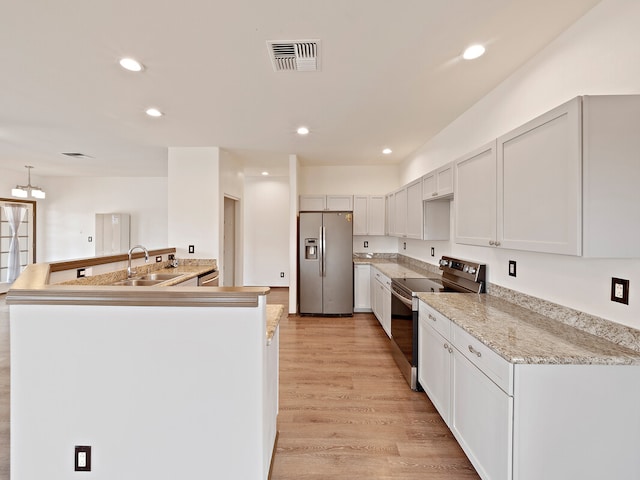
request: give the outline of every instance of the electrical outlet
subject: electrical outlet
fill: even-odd
[[[509,261],[509,276],[516,277],[516,261],[510,260]]]
[[[189,245],[188,248],[188,253],[191,254],[195,253],[195,249],[194,245]]]
[[[364,241],[364,248],[368,248],[368,241]]]
[[[162,262],[162,256],[156,256],[155,259],[156,263]]]
[[[622,303],[628,305],[629,301],[629,280],[612,277],[611,292],[611,301]]]
[[[175,259],[175,255],[173,254],[169,254],[168,256],[168,260],[170,260],[170,261]]]
[[[435,255],[435,251],[434,247],[431,247],[431,252],[430,250],[431,257],[434,257]]]
[[[78,269],[77,270],[77,278],[84,278],[86,273],[86,269],[84,268],[80,268]]]
[[[75,467],[75,471],[91,471],[91,446],[75,446],[74,463]]]
[[[93,240],[92,236],[88,236],[88,241],[90,244]]]
[[[285,274],[284,272],[280,272],[280,277],[283,278],[284,278]]]
[[[403,242],[403,250],[406,250],[406,242]]]

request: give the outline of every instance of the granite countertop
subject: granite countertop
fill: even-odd
[[[485,294],[441,293],[419,293],[418,298],[426,303],[483,343],[511,363],[518,364],[588,364],[611,365],[640,365],[640,353],[547,317],[499,298]]]
[[[211,272],[217,269],[217,264],[216,260],[181,260],[177,267],[170,267],[168,262],[154,263],[137,266],[131,278],[135,278],[150,273],[163,273],[178,275],[178,277],[159,283],[153,286],[173,286],[191,279],[198,276]],[[126,269],[82,278],[60,283],[60,285],[88,285],[95,286],[112,285],[116,282],[127,279],[127,274]],[[126,288],[132,288],[128,286]]]
[[[284,306],[277,304],[267,304],[266,307],[267,318],[266,337],[267,345],[270,345],[281,318],[284,312]]]
[[[365,265],[369,264],[373,266],[389,278],[437,278],[441,276],[439,271],[429,271],[414,265],[406,265],[387,258],[370,258],[354,257],[353,261],[354,265]],[[436,270],[438,267],[433,266]]]

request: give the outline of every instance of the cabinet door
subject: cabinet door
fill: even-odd
[[[500,246],[512,249],[561,254],[581,255],[582,212],[582,157],[581,98],[576,98],[498,138],[497,147],[498,173],[497,190],[498,194],[497,231]]]
[[[382,315],[381,310],[382,309],[381,302],[380,282],[379,283],[378,279],[381,275],[379,271],[373,267],[371,267],[370,286],[371,290],[371,298],[370,298],[372,310],[376,318],[380,321]]]
[[[370,284],[370,265],[354,265],[354,312],[364,312],[371,311]]]
[[[396,236],[395,231],[395,193],[391,193],[386,196],[386,218],[387,224],[386,233],[390,236]]]
[[[423,200],[429,200],[438,195],[437,182],[436,171],[432,171],[422,177],[422,182]]]
[[[432,327],[428,323],[426,315],[420,315],[418,337],[418,378],[419,382],[447,425],[450,424],[451,367],[452,349],[450,342],[443,337]]]
[[[332,211],[353,211],[353,196],[341,195],[326,195],[326,209]]]
[[[406,189],[407,195],[407,213],[406,234],[407,238],[418,239],[423,239],[423,211],[422,188],[422,182],[418,180],[408,185]]]
[[[495,245],[496,239],[496,174],[497,170],[496,147],[497,142],[493,141],[463,157],[455,162],[455,186],[454,217],[455,227],[454,231],[456,243],[486,246]]]
[[[369,197],[365,196],[354,196],[353,215],[353,235],[367,235],[369,232],[368,226],[369,210]]]
[[[385,196],[370,196],[368,200],[368,235],[385,235]]]
[[[453,180],[454,174],[453,164],[450,163],[446,165],[439,168],[436,173],[437,181],[437,197],[452,195],[454,191],[454,184]]]
[[[324,211],[326,207],[326,195],[300,195],[299,200],[299,211]]]
[[[452,377],[451,430],[482,479],[501,480],[510,480],[512,476],[513,414],[513,397],[509,396],[473,365],[455,348],[453,348],[452,363]]]
[[[406,188],[404,188],[395,192],[394,199],[395,214],[394,223],[394,229],[393,236],[403,237],[406,236],[407,224],[407,192]]]

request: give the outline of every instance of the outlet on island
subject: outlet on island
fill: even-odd
[[[195,253],[195,249],[194,245],[189,245],[188,248],[188,253],[191,254]]]

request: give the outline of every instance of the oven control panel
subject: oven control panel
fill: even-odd
[[[444,256],[439,261],[440,268],[443,272],[443,276],[452,278],[456,278],[470,280],[474,282],[485,282],[485,275],[486,265],[471,261],[458,259],[452,257]]]

